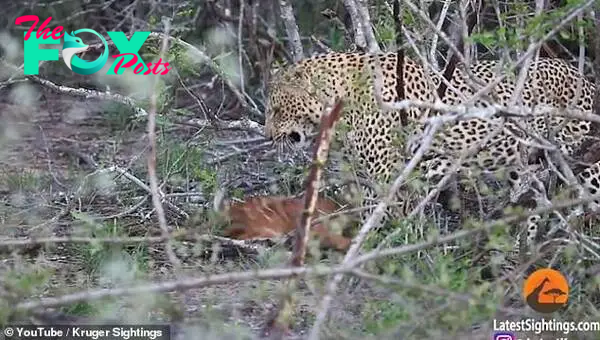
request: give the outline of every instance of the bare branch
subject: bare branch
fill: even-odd
[[[284,22],[288,39],[288,44],[290,47],[292,56],[294,63],[304,58],[304,54],[302,44],[299,33],[298,27],[294,16],[294,12],[292,4],[285,0],[280,0],[279,2],[281,11],[281,15]]]
[[[366,2],[363,0],[344,0],[344,4],[350,16],[354,30],[354,40],[357,47],[364,51],[368,51],[370,53],[375,53],[380,52],[379,44],[378,46],[371,24],[370,16]]]
[[[471,33],[474,27],[477,20],[477,10],[472,3],[471,10],[468,15],[466,21],[466,32],[463,33],[458,40],[457,48],[464,56],[466,53],[466,39]],[[452,53],[451,57],[444,71],[443,76],[449,83],[455,71],[456,67],[460,60],[460,56],[456,53]],[[443,98],[447,87],[446,82],[441,81],[437,91],[439,98]],[[483,5],[484,0],[480,0],[482,1],[481,7],[483,8],[484,4]],[[437,41],[438,34],[435,35]],[[463,66],[468,67],[468,64]],[[438,26],[440,25],[438,22]]]
[[[323,168],[327,160],[330,143],[334,133],[335,125],[341,116],[343,103],[338,100],[329,113],[323,115],[319,132],[316,142],[311,169],[306,181],[305,203],[304,210],[300,223],[296,229],[296,239],[293,256],[291,262],[291,266],[303,266],[306,253],[306,247],[308,242],[309,232],[318,198],[318,188],[321,178]]]
[[[221,120],[214,122],[206,120],[200,119],[190,119],[181,124],[183,124],[195,127],[201,129],[214,127],[220,129],[229,129],[242,130],[249,131],[262,136],[264,133],[264,126],[256,121],[251,120],[247,118],[241,118],[238,120],[233,120],[229,121]]]
[[[163,237],[168,238],[169,231],[159,192],[156,170],[156,151],[157,147],[156,138],[157,91],[156,86],[159,78],[155,76],[153,89],[150,98],[150,109],[148,113],[148,138],[150,147],[150,151],[147,163],[150,186],[150,190],[153,204],[157,214],[159,224]],[[167,240],[165,248],[169,260],[177,271],[181,264],[174,251],[171,242]],[[163,58],[168,46],[168,39],[163,38],[160,53],[160,58]],[[164,21],[165,27],[165,36],[167,36],[170,28],[170,23],[165,17]]]
[[[358,48],[364,51],[367,50],[367,44],[364,32],[363,27],[360,23],[361,22],[358,11],[356,5],[355,0],[344,0],[344,5],[350,17],[352,24],[354,32],[353,37],[354,35],[354,42]]]
[[[433,35],[432,42],[430,49],[430,54],[429,58],[434,70],[439,71],[439,67],[436,54],[437,52],[437,46],[439,37],[438,33]],[[448,11],[451,1],[449,0],[445,0],[439,17],[438,22],[436,26],[436,31],[441,31]],[[401,0],[396,0],[399,1]]]
[[[278,279],[290,277],[291,275],[320,276],[327,275],[341,271],[349,271],[345,268],[335,268],[331,269],[324,267],[309,268],[303,267],[295,267],[293,268],[270,269],[264,270],[212,275],[196,278],[190,278],[173,281],[123,288],[104,289],[85,291],[57,297],[48,297],[37,300],[20,303],[15,306],[15,311],[23,311],[60,306],[83,301],[90,301],[113,297],[149,293],[158,293],[174,291],[181,291],[213,285],[224,284],[234,282],[244,282],[256,280]]]
[[[290,264],[291,267],[302,267],[304,263],[312,221],[318,201],[318,188],[323,168],[327,160],[330,142],[334,134],[335,123],[339,120],[343,104],[339,99],[329,113],[324,113],[321,119],[321,125],[319,129],[319,133],[316,139],[313,157],[313,161],[310,172],[306,180],[306,186],[304,202],[304,210],[300,220],[296,227],[296,231],[294,247]],[[287,330],[289,326],[288,314],[293,311],[292,290],[296,287],[294,278],[290,278],[287,289],[284,293],[279,305],[279,309],[267,323],[267,328],[264,334],[269,334],[280,339]]]
[[[48,245],[64,243],[97,244],[127,244],[144,243],[148,244],[161,243],[170,239],[191,241],[196,242],[206,242],[212,244],[219,242],[222,248],[227,247],[242,250],[246,253],[257,253],[262,240],[239,240],[213,235],[194,235],[190,232],[184,231],[176,231],[166,236],[124,237],[92,237],[76,236],[18,239],[0,239],[0,248],[7,248],[26,247],[42,245]]]
[[[301,267],[259,270],[206,276],[159,283],[112,289],[106,289],[90,290],[57,297],[48,297],[20,303],[15,306],[14,311],[23,311],[60,306],[83,301],[91,301],[105,298],[139,294],[148,293],[157,293],[173,291],[180,291],[213,285],[235,282],[245,282],[255,280],[263,280],[287,278],[291,276],[303,276],[310,277],[347,273],[352,271],[361,265],[369,261],[386,256],[401,255],[432,247],[439,244],[471,236],[481,232],[490,230],[496,226],[514,223],[526,219],[529,213],[513,214],[502,219],[486,222],[482,226],[469,230],[462,230],[443,237],[411,245],[370,252],[341,265],[330,268],[319,266],[311,268]],[[551,209],[560,209],[587,202],[600,198],[600,193],[589,197],[579,199],[553,202],[551,207],[545,207],[532,210],[531,214],[541,214],[547,212]]]
[[[404,89],[405,85],[404,78],[405,52],[402,46],[402,30],[403,26],[402,19],[402,14],[400,10],[400,0],[395,0],[393,7],[393,13],[395,25],[397,55],[396,68],[396,91],[398,98],[395,100],[402,100],[406,97]],[[406,110],[401,110],[400,117],[401,122],[402,126],[408,126],[408,116]]]
[[[351,245],[343,260],[342,265],[350,263],[357,254],[369,231],[378,224],[383,216],[388,205],[393,202],[397,192],[408,176],[414,169],[421,160],[425,153],[430,147],[433,141],[433,137],[442,124],[441,120],[437,120],[427,128],[421,145],[413,157],[393,183],[390,188],[387,195],[377,206],[371,215],[363,225],[353,240]],[[314,340],[318,340],[320,330],[327,316],[331,302],[339,284],[344,276],[339,274],[333,277],[327,284],[326,292],[322,299],[317,317],[310,332],[309,339]],[[378,81],[381,82],[381,76]]]
[[[369,52],[372,53],[377,53],[381,51],[377,42],[373,29],[371,25],[371,21],[369,12],[368,7],[368,1],[364,0],[353,0],[357,6],[358,13],[361,19],[360,23],[364,32]]]

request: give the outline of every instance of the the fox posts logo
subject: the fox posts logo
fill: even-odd
[[[102,69],[108,60],[109,45],[102,35],[91,29],[83,28],[70,33],[64,31],[64,26],[57,26],[51,31],[47,26],[52,18],[47,18],[36,31],[36,27],[40,19],[34,15],[27,15],[16,18],[15,24],[19,25],[25,22],[34,21],[24,36],[24,75],[37,75],[39,71],[39,61],[59,61],[58,49],[50,48],[40,48],[40,44],[60,44],[60,39],[64,37],[62,53],[62,58],[66,66],[74,72],[83,75],[93,74]],[[120,53],[112,56],[115,60],[106,75],[122,74],[126,68],[132,68],[135,75],[140,74],[147,75],[151,73],[155,75],[166,75],[171,69],[168,62],[163,63],[161,59],[154,63],[144,63],[138,52],[150,34],[150,32],[135,32],[129,39],[123,32],[109,31],[108,35]],[[76,35],[82,33],[90,33],[98,37],[103,45],[103,52],[95,61],[87,61],[80,58],[76,54],[89,50],[89,45],[84,44],[82,39]]]
[[[67,67],[78,74],[87,75],[95,73],[103,67],[108,59],[108,46],[106,41],[103,37],[93,30],[89,29],[81,29],[74,32],[70,35],[65,32],[64,38],[62,58]],[[94,34],[100,38],[104,45],[104,50],[98,59],[92,62],[85,61],[74,55],[81,52],[87,51],[90,46],[83,44],[82,39],[75,36],[77,33],[88,32]]]

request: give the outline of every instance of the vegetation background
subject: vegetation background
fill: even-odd
[[[434,240],[418,241],[390,240],[390,251],[353,265],[340,265],[343,255],[331,251],[324,253],[311,246],[306,268],[289,269],[289,246],[233,241],[219,237],[225,222],[211,210],[216,190],[226,187],[228,198],[259,194],[297,195],[303,191],[311,152],[278,152],[263,135],[266,84],[274,67],[308,56],[329,51],[398,50],[396,24],[390,0],[307,0],[285,1],[203,0],[183,1],[137,0],[35,1],[21,0],[3,4],[5,14],[0,17],[0,254],[0,324],[18,322],[67,322],[170,323],[183,339],[250,339],[264,336],[271,317],[281,308],[280,297],[292,293],[294,303],[286,315],[291,328],[269,336],[297,339],[319,336],[324,339],[384,338],[395,339],[488,338],[495,320],[541,317],[525,305],[521,293],[523,278],[533,263],[559,264],[570,280],[569,308],[553,315],[558,320],[580,321],[600,319],[598,222],[593,218],[573,222],[586,237],[586,245],[574,242],[560,249],[549,262],[540,253],[504,276],[484,280],[482,272],[500,260],[493,256],[477,262],[480,252],[470,248],[453,257]],[[517,58],[535,42],[541,41],[539,55],[562,58],[576,65],[582,60],[585,74],[599,85],[600,29],[598,1],[451,1],[401,0],[403,48],[410,57],[422,56],[435,70],[443,70],[449,61],[450,43],[461,47],[470,59]],[[64,26],[67,31],[90,27],[106,37],[106,31],[155,31],[139,51],[145,61],[167,60],[174,68],[165,76],[106,76],[103,70],[92,76],[81,76],[67,70],[63,62],[42,62],[38,76],[23,76],[23,34],[30,26],[14,24],[16,17],[31,14],[52,19],[49,27]],[[506,249],[512,244],[503,222],[474,221],[472,227],[489,237],[482,249]],[[332,296],[331,307],[323,308],[326,283],[339,271],[349,277]],[[366,11],[374,40],[359,36],[352,12]],[[298,273],[306,278],[290,293],[284,280]],[[366,240],[365,251],[376,248],[385,236],[375,235]],[[325,175],[333,178],[340,169],[333,154]],[[92,48],[84,59],[94,60],[101,51]],[[470,18],[474,18],[472,32],[463,39]],[[455,240],[468,239],[476,233],[457,234]],[[593,339],[594,333],[580,333],[577,337]]]

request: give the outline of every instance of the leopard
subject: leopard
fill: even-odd
[[[399,109],[388,109],[381,106],[406,99],[424,103],[440,103],[448,106],[465,105],[467,111],[519,103],[527,109],[550,109],[547,114],[528,116],[496,116],[463,119],[444,126],[435,136],[417,169],[424,180],[434,182],[442,178],[465,151],[475,149],[473,153],[461,158],[456,174],[468,177],[501,173],[506,176],[511,190],[511,201],[518,201],[520,195],[513,194],[540,168],[540,150],[553,148],[567,156],[573,155],[592,131],[592,122],[585,120],[577,120],[553,114],[557,109],[572,108],[588,113],[592,112],[595,87],[578,69],[562,59],[540,57],[531,61],[524,81],[519,82],[522,69],[510,70],[501,60],[480,60],[465,65],[460,62],[449,79],[444,95],[439,99],[436,91],[444,78],[423,63],[404,55],[399,66],[399,52],[364,53],[360,52],[331,52],[303,59],[276,71],[268,82],[264,132],[266,137],[276,143],[303,144],[317,131],[322,115],[339,99],[344,101],[344,110],[341,120],[348,129],[341,132],[343,155],[357,162],[359,175],[372,181],[388,183],[417,151],[425,136],[426,120],[445,113],[428,106],[410,106]],[[578,178],[586,189],[593,194],[600,191],[600,163],[595,163],[580,173]],[[529,246],[536,237],[538,216],[533,216],[526,221],[526,242]],[[546,138],[551,136],[552,145],[539,145],[538,137]],[[484,96],[476,97],[477,87],[490,87]],[[520,97],[512,98],[517,86],[521,86]],[[373,188],[364,189],[373,196]],[[499,81],[494,80],[500,75],[505,77]],[[399,84],[399,73],[403,83]]]

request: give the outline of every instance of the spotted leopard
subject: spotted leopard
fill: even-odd
[[[397,54],[331,53],[305,59],[276,73],[269,82],[265,127],[266,136],[275,141],[304,141],[316,131],[323,111],[339,97],[346,102],[342,121],[349,128],[343,137],[344,154],[358,163],[361,177],[388,182],[414,153],[424,128],[419,120],[442,113],[425,108],[411,107],[404,111],[408,120],[408,125],[402,126],[403,112],[396,110],[383,110],[378,103],[372,75],[378,64],[383,76],[380,97],[383,102],[388,103],[406,99],[432,103],[436,100],[435,93],[441,78],[412,59],[404,58],[403,75],[404,98],[400,98],[397,92]],[[572,155],[591,131],[591,123],[583,120],[569,120],[552,114],[518,119],[502,117],[463,120],[448,126],[438,133],[419,167],[424,179],[429,180],[439,179],[464,151],[482,144],[473,154],[463,160],[458,172],[468,177],[480,173],[506,173],[511,187],[516,188],[522,184],[524,175],[537,166],[536,154],[540,149],[536,136],[546,138],[552,133],[554,144],[563,154]],[[595,87],[572,66],[560,59],[539,58],[530,65],[520,100],[524,107],[564,108],[571,107],[587,112],[591,112]],[[516,86],[517,71],[509,72],[499,61],[481,61],[470,65],[469,71],[479,82],[472,82],[462,66],[458,65],[440,102],[449,105],[461,104],[471,100],[476,91],[470,84],[479,83],[481,87],[490,84],[501,74],[507,76],[486,92],[486,97],[474,98],[473,108],[485,108],[492,104],[509,105]],[[595,164],[578,175],[583,185],[592,193],[600,191],[600,164]],[[534,239],[537,229],[527,220],[527,240]],[[404,137],[402,147],[395,143],[399,135]]]

